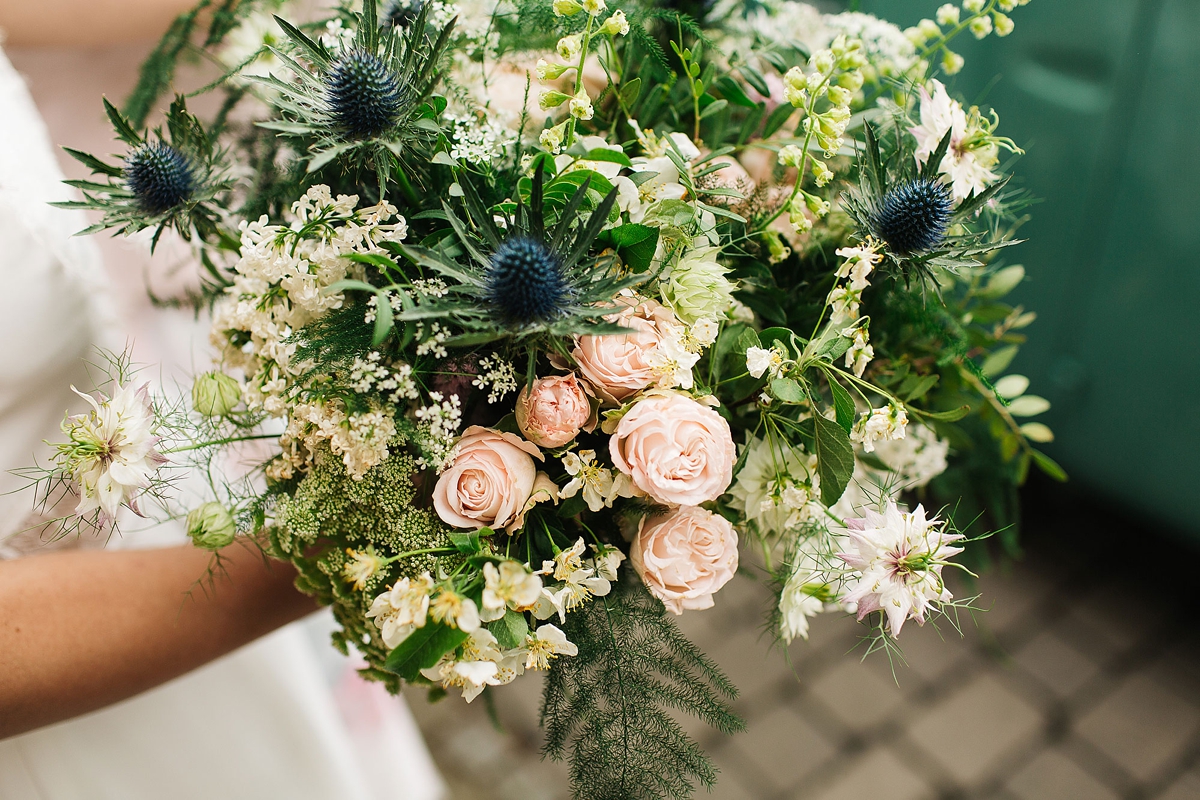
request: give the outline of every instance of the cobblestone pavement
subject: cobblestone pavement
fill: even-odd
[[[693,729],[722,771],[711,797],[721,800],[922,800],[1184,800],[1200,798],[1200,635],[1187,602],[1194,593],[1137,582],[1131,565],[1104,560],[1084,563],[1078,554],[1108,548],[1110,539],[1073,538],[1068,542],[1033,544],[1027,557],[1009,569],[984,576],[980,604],[991,609],[975,625],[968,620],[961,639],[953,629],[907,626],[900,639],[908,666],[897,666],[895,681],[885,655],[876,653],[864,662],[852,650],[862,629],[843,616],[817,618],[809,643],[797,642],[790,651],[791,668],[758,632],[766,591],[752,577],[740,575],[719,594],[717,609],[684,615],[681,625],[728,672],[743,693],[735,705],[749,725],[745,733],[729,738],[695,725]],[[416,691],[408,699],[457,800],[555,800],[567,797],[565,766],[540,760],[537,715],[540,681],[530,676],[495,693],[498,716],[506,732],[496,731],[481,703],[443,702],[431,705]],[[1175,562],[1196,558],[1194,551],[1167,549]],[[1161,553],[1153,540],[1143,548]]]

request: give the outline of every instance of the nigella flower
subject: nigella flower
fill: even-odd
[[[507,322],[522,324],[548,321],[558,315],[571,296],[571,289],[565,277],[561,260],[545,243],[533,237],[517,235],[507,238],[494,252],[484,276],[486,297],[488,301]]]
[[[67,470],[78,484],[80,497],[76,513],[82,517],[99,510],[101,525],[114,521],[122,504],[140,514],[136,500],[137,492],[150,486],[153,475],[166,460],[156,449],[155,417],[146,386],[136,389],[118,384],[112,396],[99,401],[76,390],[92,407],[92,412],[66,418],[62,427],[70,442],[57,445],[59,464]]]
[[[124,171],[128,187],[146,212],[156,216],[182,204],[191,198],[196,188],[196,180],[193,170],[186,157],[177,149],[161,141],[148,141],[128,154],[125,160]]]
[[[885,241],[893,252],[902,255],[929,250],[940,244],[945,238],[951,217],[952,203],[949,189],[939,181],[921,178],[894,187],[885,194],[875,212],[874,225],[877,235]]]
[[[367,139],[384,133],[395,125],[404,99],[404,93],[396,74],[377,56],[365,51],[351,51],[335,62],[326,78],[327,92],[326,98],[333,118],[347,135],[355,139]]]
[[[841,599],[844,603],[857,603],[857,616],[860,621],[869,613],[880,610],[886,615],[890,635],[897,637],[906,619],[915,619],[921,625],[932,603],[950,601],[952,596],[945,586],[941,573],[949,558],[961,552],[963,548],[952,546],[963,535],[944,532],[940,520],[927,520],[923,507],[919,505],[913,512],[903,512],[890,500],[882,515],[867,509],[865,519],[847,521],[847,533],[854,552],[838,553],[839,558],[860,574]]]

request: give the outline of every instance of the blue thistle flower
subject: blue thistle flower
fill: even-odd
[[[486,297],[506,321],[520,323],[550,320],[560,309],[571,293],[560,259],[542,242],[533,238],[517,235],[509,238],[500,245],[492,256],[484,276]]]
[[[396,29],[403,30],[408,29],[419,14],[424,4],[422,0],[393,0],[388,6],[384,15],[384,23]]]
[[[920,178],[893,188],[885,194],[874,215],[874,225],[876,234],[885,241],[892,251],[901,255],[932,249],[944,240],[949,225],[952,208],[951,196],[947,187],[938,181]]]
[[[154,215],[163,213],[187,201],[194,193],[197,183],[193,170],[185,156],[173,147],[161,141],[144,143],[125,158],[124,173],[128,188],[132,191],[143,210]]]
[[[334,65],[326,79],[327,94],[326,98],[336,123],[353,138],[364,139],[380,135],[394,125],[398,117],[404,93],[395,74],[375,55],[358,50],[344,56]]]

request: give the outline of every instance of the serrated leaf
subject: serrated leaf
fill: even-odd
[[[847,431],[837,422],[829,419],[818,413],[813,415],[815,452],[817,457],[822,502],[827,506],[832,506],[843,494],[853,474],[854,464],[854,451]]]
[[[468,634],[458,629],[430,620],[423,627],[415,629],[408,637],[389,653],[383,668],[398,675],[406,681],[413,681],[420,675],[420,671],[434,666],[442,656],[453,650],[468,638]]]
[[[953,131],[952,129],[948,129],[935,150],[927,159],[922,169],[920,177],[929,180],[935,179],[939,171],[940,165],[946,154],[949,148]]]

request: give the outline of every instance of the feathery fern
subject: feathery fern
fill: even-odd
[[[590,800],[673,800],[692,797],[694,780],[709,788],[716,782],[716,770],[697,743],[688,736],[667,709],[693,714],[726,734],[742,731],[744,723],[727,705],[737,695],[736,689],[718,667],[680,632],[659,602],[627,570],[608,597],[600,597],[568,616],[564,627],[569,639],[580,647],[577,657],[555,661],[545,683],[541,719],[546,732],[545,754],[558,761],[570,754],[573,796]]]

